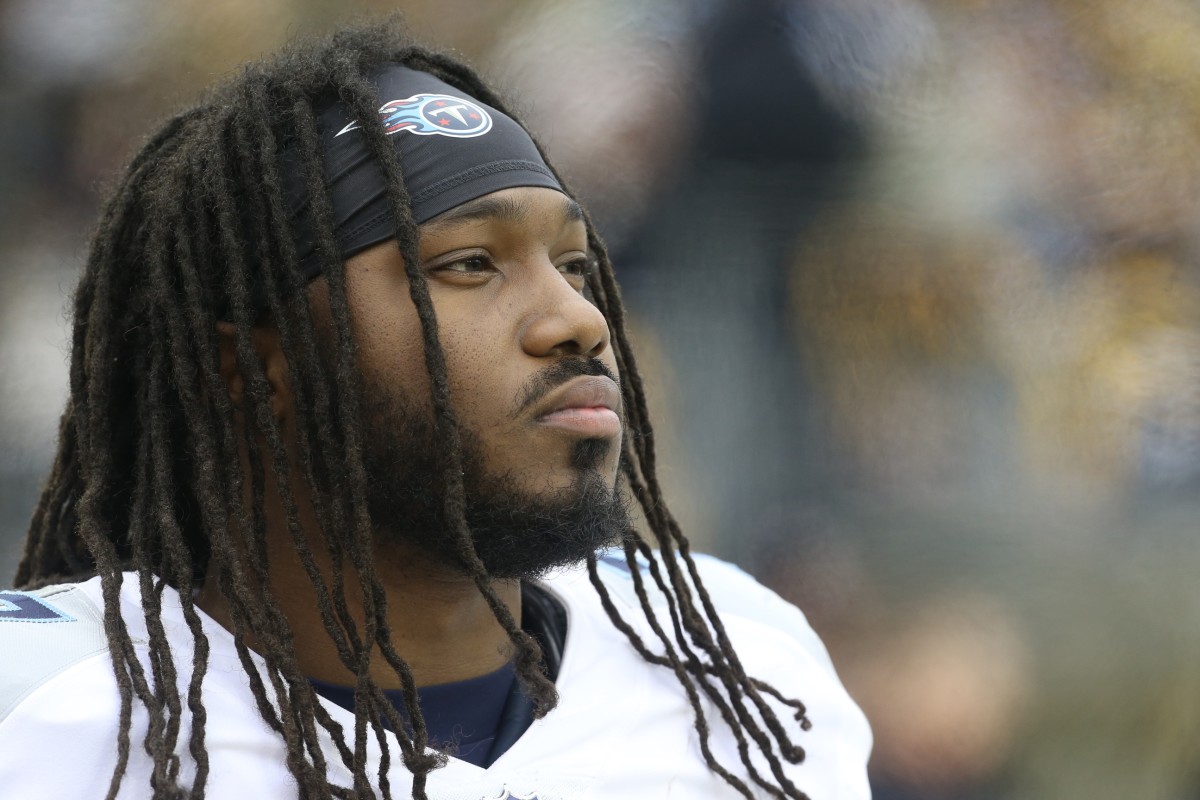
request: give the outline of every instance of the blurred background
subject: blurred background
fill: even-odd
[[[1193,0],[622,0],[236,0],[0,0],[0,574],[10,581],[37,491],[49,464],[66,387],[66,305],[105,186],[156,122],[213,82],[293,36],[327,29],[357,14],[403,9],[422,37],[458,51],[506,91],[593,211],[615,254],[658,421],[665,484],[677,516],[701,547],[736,561],[806,610],[876,731],[872,778],[878,800],[1074,798],[1200,799],[1200,220],[1200,9]]]

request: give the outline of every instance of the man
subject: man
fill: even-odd
[[[258,797],[571,798],[864,797],[869,731],[801,614],[730,566],[691,554],[658,493],[652,435],[611,268],[587,216],[497,97],[461,64],[406,44],[391,24],[293,47],[169,122],[132,162],[104,213],[75,300],[71,384],[56,463],[34,517],[16,583],[26,591],[0,594],[5,669],[0,681],[0,786],[13,797]],[[656,548],[633,532],[618,477],[641,503]]]

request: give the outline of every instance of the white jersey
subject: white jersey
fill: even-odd
[[[544,800],[721,800],[741,796],[705,766],[687,697],[671,671],[645,662],[611,623],[583,568],[548,576],[542,583],[568,610],[568,634],[558,677],[559,705],[486,769],[453,758],[428,778],[428,795],[434,800],[496,800],[509,797]],[[0,592],[0,796],[25,800],[87,800],[104,797],[116,762],[119,698],[104,628],[99,578],[28,593]],[[798,610],[733,566],[699,556],[701,574],[747,672],[806,703],[813,728],[803,733],[781,705],[779,719],[808,754],[803,764],[784,766],[790,779],[814,800],[862,800],[870,796],[865,770],[871,742],[867,722],[838,679],[823,645]],[[203,687],[210,772],[205,796],[214,800],[296,798],[298,789],[286,766],[284,744],[260,716],[230,633],[199,611],[212,650]],[[148,716],[135,700],[129,764],[119,798],[149,797],[151,762],[142,745]],[[192,640],[176,596],[168,589],[163,598],[163,622],[173,647],[183,699],[191,672]],[[653,650],[655,642],[624,569],[601,561],[601,574],[623,616]],[[147,635],[136,578],[127,574],[121,594],[122,612],[148,674]],[[715,708],[705,702],[713,752],[719,762],[748,783],[733,738]],[[393,798],[409,797],[411,782],[393,742],[390,778]],[[325,739],[331,781],[352,785],[331,740]],[[185,787],[194,773],[188,749],[187,714],[178,744]],[[328,712],[348,732],[353,732],[353,714],[322,699]],[[376,739],[368,737],[369,758],[378,765]]]

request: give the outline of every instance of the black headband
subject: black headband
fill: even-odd
[[[420,224],[460,204],[504,188],[532,186],[563,190],[538,152],[528,133],[513,119],[431,75],[399,65],[388,65],[372,76],[381,103],[379,117],[370,123],[384,125],[398,155],[415,222]],[[361,121],[353,120],[342,103],[333,103],[317,111],[319,135],[331,192],[335,234],[342,259],[395,236],[396,229],[382,170],[371,155],[359,129]],[[294,144],[281,153],[284,188],[295,236],[298,258],[307,279],[320,273],[308,192]]]

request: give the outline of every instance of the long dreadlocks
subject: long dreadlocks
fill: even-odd
[[[27,587],[98,574],[104,600],[104,623],[120,693],[118,760],[107,795],[115,798],[129,761],[134,702],[150,716],[144,745],[153,762],[152,796],[203,798],[208,772],[203,685],[209,647],[189,590],[214,570],[229,608],[234,641],[262,717],[286,743],[287,764],[304,797],[389,798],[387,728],[395,732],[404,764],[414,777],[412,797],[426,798],[426,778],[446,757],[430,753],[412,672],[391,643],[385,594],[373,560],[355,348],[314,109],[320,98],[338,98],[358,120],[374,119],[378,103],[367,73],[379,63],[397,63],[426,72],[504,112],[503,104],[468,67],[407,42],[393,21],[288,49],[272,61],[251,67],[199,105],[171,119],[133,159],[103,212],[74,301],[69,394],[54,465],[32,521],[16,583]],[[610,259],[590,220],[584,219],[596,268],[587,279],[591,296],[611,327],[629,428],[623,474],[646,516],[653,544],[630,532],[623,543],[635,590],[657,643],[648,643],[622,618],[598,574],[595,556],[588,559],[588,572],[608,616],[644,659],[674,672],[691,703],[703,757],[710,768],[748,799],[757,792],[713,756],[705,697],[734,734],[742,763],[754,786],[774,798],[804,798],[782,769],[803,759],[766,697],[789,705],[806,730],[805,706],[745,674],[656,480],[654,438]],[[466,526],[461,446],[434,311],[418,257],[418,234],[398,159],[381,126],[363,125],[363,136],[385,176],[399,247],[423,333],[446,514],[461,562],[513,643],[519,682],[543,716],[558,698],[543,670],[541,651],[494,591]],[[357,676],[353,741],[323,707],[297,661],[288,624],[270,591],[264,506],[268,466],[275,477],[293,543],[316,594],[320,616],[344,666]],[[292,374],[299,459],[322,535],[332,566],[327,577],[318,566],[309,531],[301,524],[281,425],[271,412],[268,379],[254,349],[250,329],[265,318],[276,327]],[[284,142],[297,149],[309,192],[321,272],[327,277],[331,343],[322,340],[307,300],[281,184],[278,153]],[[164,587],[175,586],[194,641],[192,673],[183,697],[162,620]],[[138,575],[149,636],[149,676],[139,660],[117,598],[125,569]],[[234,327],[238,369],[246,385],[241,426],[219,370],[218,321]],[[376,649],[401,681],[408,723],[370,676],[367,665]],[[323,730],[354,779],[352,787],[332,784],[319,737]],[[186,714],[190,715],[189,751],[197,769],[190,788],[181,789],[178,744]],[[366,612],[360,628],[347,606],[347,563]],[[383,751],[376,781],[367,774],[367,736],[374,735]],[[651,608],[651,590],[665,595],[669,619],[665,625]],[[751,747],[766,757],[767,776],[751,760]],[[267,667],[256,667],[247,642],[254,642]]]

